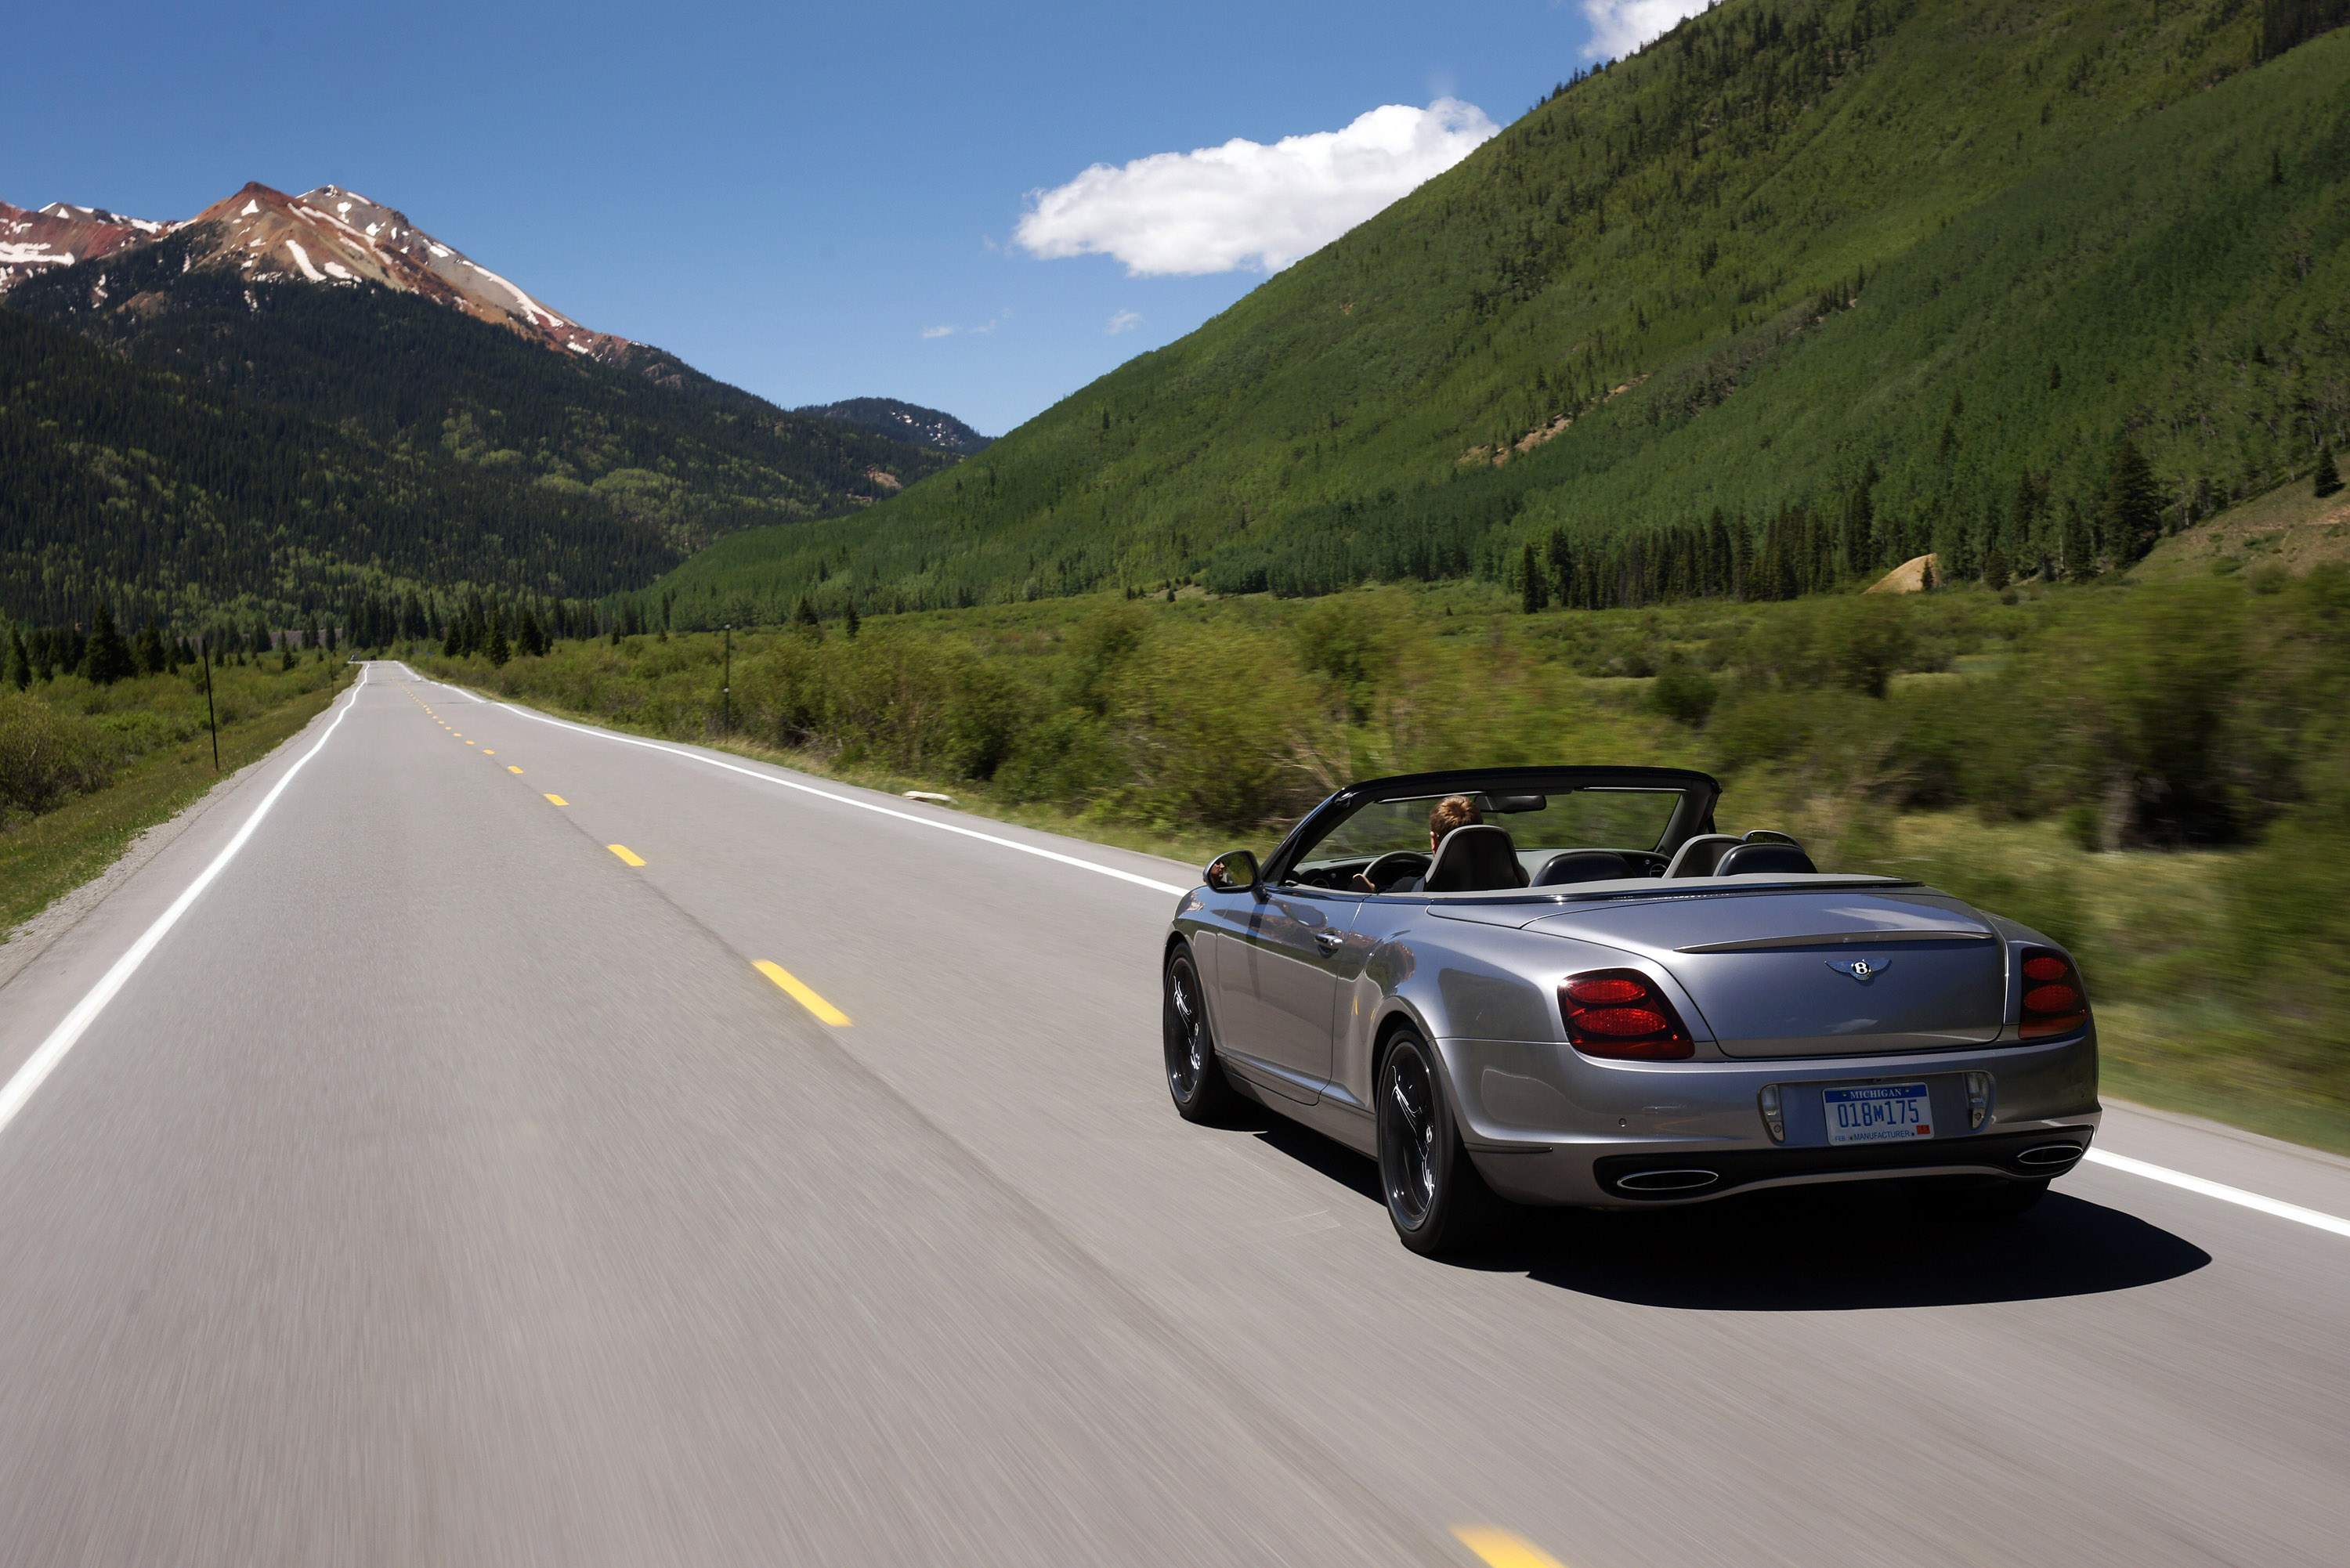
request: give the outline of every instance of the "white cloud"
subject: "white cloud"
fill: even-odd
[[[1129,309],[1120,309],[1109,318],[1106,330],[1110,335],[1118,335],[1130,330],[1142,324],[1144,317],[1139,313]]]
[[[1015,232],[1015,243],[1040,258],[1104,253],[1125,263],[1130,275],[1201,275],[1247,268],[1275,272],[1324,245],[1463,158],[1499,130],[1478,107],[1443,97],[1425,109],[1392,104],[1365,113],[1342,130],[1289,137],[1269,146],[1237,138],[1219,147],[1152,155],[1118,168],[1097,163],[1061,188],[1035,192]]]
[[[1683,20],[1708,8],[1709,0],[1582,0],[1581,7],[1594,32],[1585,52],[1591,57],[1620,58],[1665,33]]]
[[[920,335],[925,340],[943,337],[956,334],[959,328],[951,325],[941,325],[923,327]]]

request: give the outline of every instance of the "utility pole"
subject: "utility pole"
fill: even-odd
[[[722,684],[722,732],[731,732],[731,623],[725,623],[723,628],[725,636],[724,670]]]
[[[206,635],[202,640],[201,658],[204,673],[208,723],[211,733],[213,757],[216,774],[221,771],[218,750],[216,711],[213,700],[211,672],[213,652],[210,646],[210,638]]]

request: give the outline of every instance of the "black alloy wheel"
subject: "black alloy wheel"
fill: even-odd
[[[1229,1108],[1234,1096],[1216,1058],[1202,992],[1190,950],[1179,947],[1166,965],[1162,1014],[1166,1077],[1178,1115],[1193,1123],[1212,1123]]]
[[[1443,1255],[1488,1238],[1502,1207],[1471,1163],[1444,1096],[1442,1075],[1432,1050],[1409,1030],[1394,1036],[1381,1067],[1377,1092],[1378,1149],[1382,1190],[1397,1234],[1407,1248],[1426,1256]]]

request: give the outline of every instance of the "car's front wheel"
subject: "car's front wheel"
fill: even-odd
[[[1390,1219],[1402,1244],[1418,1253],[1437,1257],[1490,1238],[1502,1206],[1470,1161],[1445,1096],[1441,1068],[1433,1051],[1415,1033],[1406,1030],[1394,1036],[1380,1068],[1376,1104],[1379,1173]]]
[[[1178,1115],[1193,1123],[1213,1122],[1228,1110],[1234,1097],[1217,1060],[1195,961],[1188,949],[1180,948],[1170,957],[1164,975],[1163,1027],[1166,1078]]]

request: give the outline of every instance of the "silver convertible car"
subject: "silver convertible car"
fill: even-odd
[[[1975,1216],[2019,1213],[2085,1155],[2099,1120],[2096,1046],[2085,991],[2071,956],[2044,936],[1925,886],[1887,876],[1823,874],[1789,835],[1714,831],[1719,784],[1695,771],[1559,766],[1431,774],[1373,780],[1339,790],[1304,818],[1261,865],[1245,850],[1220,857],[1177,910],[1163,959],[1166,1081],[1182,1116],[1210,1121],[1243,1096],[1376,1158],[1392,1223],[1408,1248],[1436,1254],[1486,1233],[1509,1202],[1616,1208],[1690,1203],[1777,1185],[1899,1179],[1930,1209]]]

